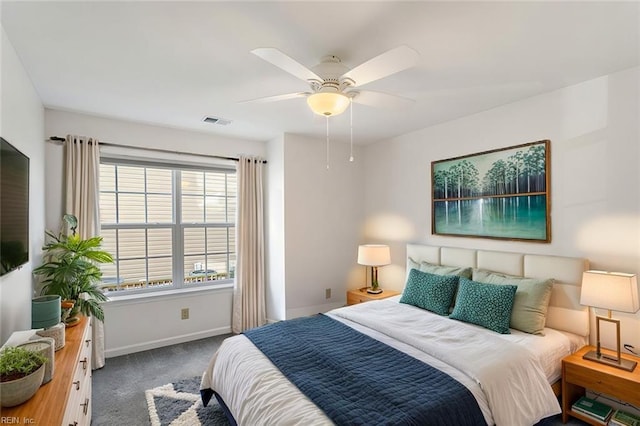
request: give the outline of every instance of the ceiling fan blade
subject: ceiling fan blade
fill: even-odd
[[[303,92],[299,92],[297,93],[292,93],[272,96],[253,99],[238,102],[240,103],[264,103],[285,100],[307,96],[311,93]]]
[[[344,74],[341,78],[349,78],[355,82],[354,86],[361,86],[409,68],[413,67],[417,64],[419,57],[418,52],[411,48],[403,45],[385,52],[363,63]]]
[[[374,91],[359,91],[351,93],[357,93],[353,98],[353,102],[373,107],[390,108],[398,108],[407,107],[413,104],[415,100],[395,95]]]
[[[253,54],[304,81],[315,80],[322,81],[322,78],[306,67],[279,50],[275,48],[258,48],[251,51]]]

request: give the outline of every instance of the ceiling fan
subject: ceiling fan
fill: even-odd
[[[314,113],[328,117],[340,114],[353,102],[376,107],[395,107],[404,106],[413,102],[413,100],[395,95],[374,91],[360,90],[360,87],[398,72],[415,66],[420,55],[412,48],[403,45],[387,51],[351,69],[345,66],[337,56],[332,55],[324,57],[320,63],[311,69],[306,67],[276,48],[256,48],[251,53],[308,83],[311,90],[307,92],[297,92],[255,99],[246,102],[270,102],[303,97],[307,97],[307,103]]]

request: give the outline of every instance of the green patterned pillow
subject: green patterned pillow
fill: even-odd
[[[538,279],[519,277],[482,270],[474,270],[473,275],[473,280],[478,282],[502,285],[508,284],[517,286],[510,322],[511,328],[517,329],[528,333],[543,335],[547,312],[553,286],[554,279]]]
[[[422,272],[416,269],[411,269],[400,303],[408,304],[428,310],[441,315],[447,315],[458,285],[459,276],[447,275],[444,276]]]
[[[482,326],[490,330],[503,334],[510,334],[509,325],[516,291],[517,287],[513,285],[499,285],[479,283],[460,276],[457,296],[455,306],[450,318]]]

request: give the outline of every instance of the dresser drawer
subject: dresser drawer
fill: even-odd
[[[91,421],[91,354],[91,333],[92,329],[89,325],[86,329],[81,341],[79,354],[76,363],[73,375],[69,396],[67,402],[63,419],[62,426],[80,426],[89,425]]]
[[[91,386],[90,383],[88,385],[81,389],[81,393],[77,395],[77,398],[71,399],[69,401],[65,415],[65,419],[62,424],[62,426],[88,426],[91,422]]]

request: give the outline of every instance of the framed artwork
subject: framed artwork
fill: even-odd
[[[431,162],[432,196],[432,234],[439,235],[473,237],[540,242],[551,242],[550,205],[550,140],[544,140],[448,159]]]

